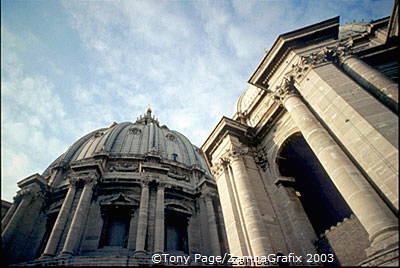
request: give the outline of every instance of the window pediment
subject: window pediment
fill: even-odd
[[[139,202],[133,198],[125,194],[121,193],[106,197],[102,200],[100,201],[100,205],[103,206],[114,206],[118,205],[125,206],[138,206],[139,204]]]

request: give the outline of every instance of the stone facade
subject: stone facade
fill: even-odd
[[[228,251],[226,235],[216,186],[200,151],[181,134],[160,125],[149,110],[134,123],[113,124],[108,128],[94,131],[76,142],[41,175],[35,174],[17,183],[21,189],[17,194],[15,201],[2,221],[2,260],[8,264],[25,265],[113,265],[117,266],[151,264],[151,255],[156,252],[187,256],[199,253],[205,255],[217,255]]]
[[[398,156],[398,64],[395,60],[399,42],[398,27],[398,1],[396,1],[392,16],[368,23],[357,23],[341,26],[337,17],[294,31],[280,35],[249,79],[251,87],[242,94],[236,104],[236,111],[232,118],[223,117],[205,142],[202,147],[217,184],[231,253],[238,256],[278,254],[304,256],[302,265],[311,265],[304,260],[306,254],[319,254],[317,264],[330,266],[381,265],[398,265]],[[335,260],[329,263],[321,259],[323,254],[333,254]]]

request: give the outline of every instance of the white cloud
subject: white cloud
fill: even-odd
[[[29,37],[25,40],[19,36],[2,27],[2,35],[7,38],[3,40],[2,49],[2,59],[6,64],[2,68],[2,87],[1,96],[2,112],[1,116],[2,122],[2,134],[1,138],[2,146],[2,196],[9,200],[15,194],[16,182],[34,173],[41,173],[47,166],[52,161],[65,150],[66,146],[62,141],[63,137],[56,124],[63,120],[65,113],[61,99],[58,95],[52,82],[42,75],[30,75],[26,74],[21,56],[29,46],[37,42],[36,37],[31,34],[24,34]]]
[[[74,55],[54,55],[54,60],[46,61],[41,58],[28,57],[32,51],[48,52],[49,45],[58,46],[57,40],[51,40],[51,44],[46,44],[40,36],[31,33],[35,30],[21,16],[20,23],[26,23],[24,31],[14,32],[2,25],[2,82],[2,159],[4,191],[13,187],[8,184],[36,172],[41,172],[70,145],[85,134],[96,129],[109,126],[112,122],[133,121],[150,105],[161,123],[182,133],[198,146],[203,143],[222,115],[231,116],[237,98],[248,86],[246,82],[260,59],[279,34],[343,13],[342,5],[351,16],[361,16],[368,13],[377,14],[381,11],[370,8],[371,2],[362,2],[359,8],[349,8],[355,4],[347,0],[338,5],[334,2],[322,1],[106,1],[63,1],[62,10],[69,19],[69,24],[61,25],[59,35],[68,35],[77,55],[86,55],[79,64],[85,65],[80,73],[71,72],[76,66],[60,67],[61,56],[70,57]],[[57,81],[45,69],[50,69],[57,73]],[[34,60],[42,61],[44,66],[32,65]]]

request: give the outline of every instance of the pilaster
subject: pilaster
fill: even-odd
[[[78,205],[73,217],[71,225],[66,238],[66,241],[62,250],[61,255],[74,255],[78,249],[79,242],[83,231],[83,224],[89,211],[92,196],[94,188],[97,183],[97,175],[90,173],[79,176],[78,179],[84,183],[84,187],[81,195],[79,201]]]
[[[136,239],[136,252],[139,253],[145,253],[145,244],[147,233],[148,210],[149,194],[149,188],[148,181],[142,181],[142,187],[140,203],[139,210],[139,215],[137,232]]]
[[[67,193],[66,197],[63,203],[55,223],[44,251],[42,255],[43,257],[48,256],[54,256],[56,253],[58,244],[67,221],[71,208],[72,203],[75,196],[78,179],[74,178],[70,178],[70,186]]]
[[[26,210],[34,197],[35,193],[32,189],[28,188],[29,189],[23,189],[18,192],[17,195],[16,199],[20,199],[20,201],[15,211],[11,217],[8,224],[2,232],[2,247],[5,247],[10,241],[20,221],[23,217],[26,211]]]
[[[165,219],[164,212],[165,208],[164,201],[164,196],[165,184],[163,183],[159,183],[157,187],[156,209],[155,230],[154,252],[163,252],[164,250],[164,217]]]
[[[208,223],[208,227],[210,238],[212,254],[216,256],[220,256],[221,254],[220,241],[219,242],[218,228],[216,220],[216,216],[213,203],[213,194],[209,192],[204,195],[204,200],[206,207],[207,211]]]

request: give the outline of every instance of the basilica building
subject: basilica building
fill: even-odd
[[[251,86],[237,100],[235,113],[232,118],[223,117],[201,147],[216,181],[222,208],[230,252],[235,256],[262,255],[266,252],[280,252],[284,255],[308,256],[321,265],[368,266],[372,265],[398,266],[399,246],[398,212],[399,206],[398,97],[399,67],[398,63],[399,47],[398,0],[391,16],[368,23],[356,23],[340,26],[337,17],[300,29],[280,35],[261,61],[248,81]],[[328,263],[324,257],[334,253],[334,262]]]
[[[16,266],[47,265],[77,266],[82,265],[132,266],[155,264],[151,257],[157,252],[178,256],[223,256],[228,253],[232,256],[299,256],[301,260],[292,258],[287,265],[354,266],[398,266],[399,250],[398,212],[399,206],[398,98],[399,4],[396,0],[391,16],[374,21],[340,25],[337,17],[280,35],[255,69],[248,81],[250,85],[237,100],[232,118],[222,117],[202,146],[198,149],[183,135],[164,126],[154,117],[150,108],[134,122],[116,123],[94,131],[79,139],[41,174],[35,174],[18,182],[19,189],[12,204],[2,203],[5,213],[2,217],[2,262]]]

